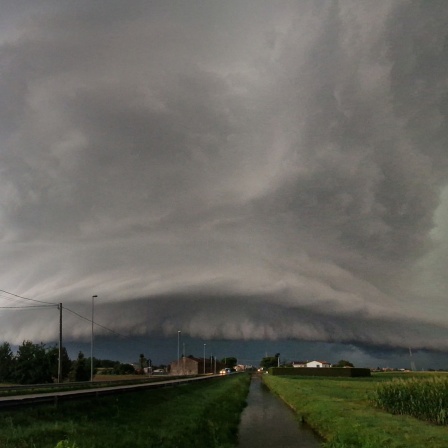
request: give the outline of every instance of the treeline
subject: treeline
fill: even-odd
[[[57,381],[58,376],[59,354],[59,350],[57,346],[53,346],[49,347],[42,343],[36,344],[30,341],[24,341],[19,347],[16,354],[14,354],[9,343],[5,342],[0,345],[0,383],[29,384],[38,384],[51,383]],[[76,360],[71,361],[64,346],[61,351],[61,376],[63,381],[89,381],[91,373],[91,361],[80,351]],[[134,373],[134,369],[132,365],[120,363],[119,361],[100,360],[93,358],[94,372],[100,368],[108,368],[109,373],[121,374]]]

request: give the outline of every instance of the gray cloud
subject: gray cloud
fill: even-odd
[[[61,302],[87,316],[92,293],[100,296],[101,323],[121,333],[140,334],[160,332],[168,336],[181,328],[193,337],[243,339],[294,339],[398,347],[446,350],[447,327],[440,318],[444,306],[442,266],[446,266],[446,200],[447,156],[447,12],[442,2],[409,1],[353,2],[348,1],[256,2],[132,2],[124,7],[122,2],[34,2],[32,14],[10,3],[8,31],[0,35],[0,88],[1,202],[2,289],[39,300]],[[54,317],[27,318],[23,312],[4,311],[1,315],[4,338],[18,343],[24,338],[53,340],[58,326],[41,325]],[[88,338],[88,323],[83,327],[74,315],[68,316],[65,326],[68,338]]]

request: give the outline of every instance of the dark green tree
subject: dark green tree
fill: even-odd
[[[71,381],[88,381],[90,378],[90,366],[87,362],[87,360],[84,355],[82,351],[80,351],[76,360],[72,364],[72,368],[70,372],[69,377]]]
[[[265,369],[267,369],[271,367],[277,367],[278,365],[278,358],[280,358],[276,356],[272,357],[266,357],[262,358],[261,363],[260,361],[260,366],[264,368]]]
[[[98,360],[94,359],[95,363],[95,366],[99,368],[114,368],[119,361],[115,361],[104,359],[106,360]]]
[[[54,379],[57,380],[58,376],[59,353],[59,349],[56,345],[46,350],[48,355],[51,368],[51,372]],[[61,353],[61,375],[63,380],[68,378],[72,366],[72,362],[69,357],[66,348],[62,346]]]
[[[130,364],[117,362],[113,369],[113,373],[117,375],[119,375],[134,374],[135,372],[134,366]]]
[[[0,345],[0,382],[10,382],[13,380],[12,376],[13,376],[15,360],[10,344],[6,342]]]
[[[335,364],[331,367],[354,367],[354,365],[350,362],[346,360],[339,360],[338,363]]]
[[[235,357],[226,357],[221,360],[221,363],[227,368],[234,368],[237,364],[237,358]]]
[[[152,361],[146,358],[145,358],[144,354],[140,354],[139,359],[139,368],[137,373],[142,374],[144,373],[144,368],[146,367],[150,367]]]
[[[13,375],[14,380],[21,384],[33,384],[48,383],[53,381],[51,359],[43,343],[38,344],[34,344],[30,341],[24,341],[18,350],[16,357],[15,367]]]

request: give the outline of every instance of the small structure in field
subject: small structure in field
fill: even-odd
[[[306,367],[306,365],[307,361],[293,361],[292,363],[292,367],[295,368],[301,368]]]
[[[332,364],[325,361],[311,361],[306,363],[306,367],[309,368],[330,368]]]

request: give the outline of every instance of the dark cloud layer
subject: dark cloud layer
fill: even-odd
[[[1,288],[37,300],[61,302],[85,316],[89,314],[90,296],[97,294],[102,324],[121,333],[139,335],[156,332],[171,336],[179,329],[196,338],[272,340],[290,339],[378,346],[447,350],[447,327],[444,321],[447,250],[448,196],[446,192],[448,127],[448,8],[440,1],[325,1],[275,2],[249,0],[222,2],[94,2],[32,2],[32,10],[7,1],[0,40],[0,188]],[[41,323],[54,318],[6,311],[0,314],[4,338],[18,343],[24,338],[53,340],[58,328]],[[68,314],[65,327],[68,338],[87,339],[90,329]]]

